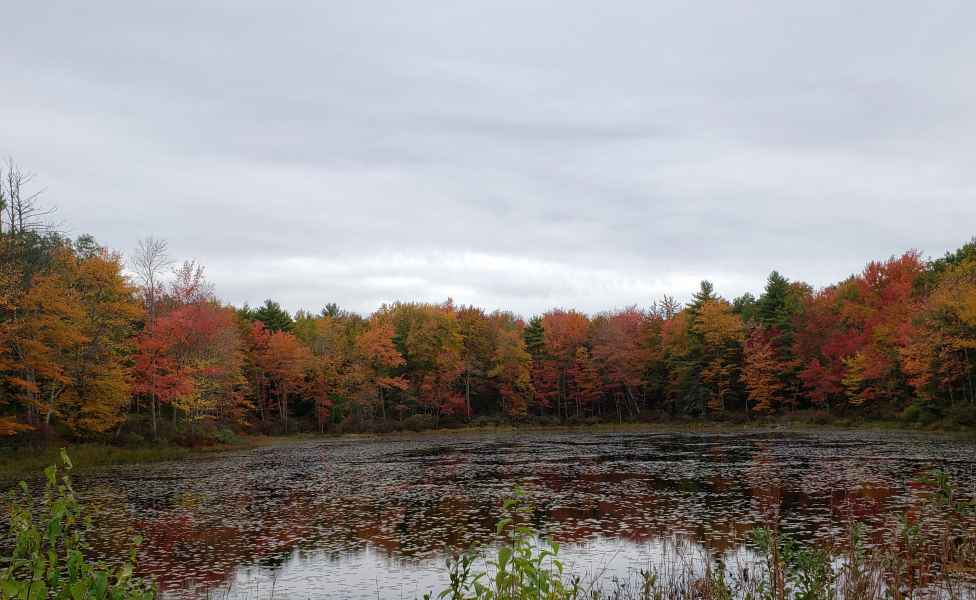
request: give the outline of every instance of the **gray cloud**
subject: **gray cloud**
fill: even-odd
[[[976,85],[970,73],[976,42],[970,31],[976,8],[969,2],[830,2],[792,6],[771,0],[746,3],[628,2],[300,3],[277,6],[250,2],[118,3],[17,3],[6,12],[11,29],[0,44],[5,91],[0,101],[1,149],[38,174],[68,224],[124,251],[150,233],[169,239],[174,255],[203,261],[225,299],[237,303],[274,297],[290,308],[317,309],[328,301],[366,312],[391,299],[453,299],[530,314],[552,306],[575,306],[590,311],[648,301],[667,291],[686,298],[701,278],[712,278],[727,297],[759,289],[771,268],[821,286],[862,268],[864,262],[914,248],[937,255],[969,239],[976,221],[976,172],[972,167],[976,129]]]

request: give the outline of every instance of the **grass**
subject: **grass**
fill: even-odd
[[[294,441],[302,441],[301,437],[287,438],[260,436],[246,436],[231,444],[218,444],[210,446],[195,448],[166,444],[130,446],[116,446],[98,443],[69,444],[54,442],[50,445],[40,447],[30,446],[0,448],[0,478],[11,478],[43,470],[46,466],[58,463],[61,447],[65,447],[78,466],[75,470],[81,470],[114,465],[139,464],[178,460],[185,460],[220,452],[239,450]]]
[[[110,465],[154,462],[182,459],[193,453],[190,449],[170,446],[157,446],[132,448],[93,443],[85,443],[67,446],[71,456],[84,468],[89,468]],[[55,463],[59,454],[59,448],[54,446],[40,448],[28,447],[4,448],[0,453],[0,475],[18,475],[42,470],[46,466]]]

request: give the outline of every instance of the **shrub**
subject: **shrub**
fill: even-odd
[[[825,410],[812,410],[809,414],[809,419],[813,424],[820,425],[828,425],[832,423],[833,419],[829,412]]]
[[[397,431],[401,428],[398,422],[391,420],[378,420],[371,424],[370,428],[373,433],[382,434],[392,433]]]
[[[233,445],[241,443],[241,437],[236,432],[229,428],[224,427],[216,430],[213,435],[214,438],[218,443],[226,445]]]
[[[899,420],[905,423],[917,423],[923,425],[929,425],[936,422],[940,417],[936,408],[930,404],[923,401],[916,401],[908,406],[899,413]]]
[[[563,421],[556,415],[550,415],[543,415],[526,417],[524,422],[528,425],[545,427],[550,426],[560,426],[564,425]]]
[[[918,421],[922,413],[922,409],[920,405],[913,403],[905,408],[899,415],[900,420],[906,423],[914,423]]]
[[[83,531],[91,525],[83,516],[82,508],[76,499],[67,473],[58,480],[58,466],[53,465],[44,470],[46,481],[38,516],[31,513],[32,496],[26,483],[22,481],[10,501],[10,536],[13,541],[12,554],[2,560],[6,566],[0,573],[0,599],[60,598],[106,600],[146,600],[155,598],[156,590],[152,584],[133,576],[136,548],[141,540],[135,539],[127,559],[115,571],[87,560],[84,555],[87,549],[83,541]],[[66,472],[70,472],[72,465],[67,453],[61,449],[61,460]]]
[[[637,417],[637,421],[642,423],[663,422],[670,420],[671,417],[667,411],[655,409],[642,409]]]
[[[120,435],[118,439],[118,444],[124,446],[143,446],[146,442],[146,438],[142,435],[133,431],[129,431]]]
[[[404,419],[402,423],[404,430],[416,432],[434,429],[436,424],[434,417],[427,415],[415,414]]]
[[[454,429],[466,427],[468,424],[467,418],[462,415],[451,414],[453,415],[445,415],[441,417],[438,424],[440,428]]]
[[[346,416],[335,428],[336,432],[341,434],[346,433],[363,433],[363,425],[359,417],[354,413]]]
[[[976,425],[976,405],[967,404],[953,407],[947,411],[947,418],[954,424],[965,426],[971,426]]]
[[[481,428],[498,427],[499,425],[504,424],[503,418],[494,416],[482,415],[474,418],[470,423],[470,427]]]

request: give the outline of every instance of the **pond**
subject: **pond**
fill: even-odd
[[[912,508],[920,493],[912,481],[937,466],[947,469],[966,490],[973,491],[976,448],[972,442],[903,433],[840,432],[802,433],[764,431],[722,434],[518,432],[354,439],[322,439],[197,458],[189,461],[118,467],[81,473],[75,477],[80,497],[95,510],[100,528],[93,542],[100,553],[118,552],[132,533],[144,535],[139,570],[156,578],[169,598],[198,597],[206,593],[223,598],[294,597],[412,599],[445,582],[444,558],[473,545],[491,542],[503,499],[521,485],[535,509],[533,525],[564,545],[560,555],[574,571],[584,576],[605,572],[623,576],[662,559],[665,542],[676,539],[717,555],[741,548],[747,530],[772,518],[802,539],[831,543],[842,536],[851,520],[865,522],[876,537],[894,513]]]

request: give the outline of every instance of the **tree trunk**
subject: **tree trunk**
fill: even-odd
[[[287,413],[287,389],[283,387],[279,394],[279,409],[284,431],[287,435],[288,430]]]
[[[155,361],[153,361],[151,380],[151,389],[150,393],[151,397],[151,412],[152,432],[153,440],[158,442],[157,419],[156,388],[156,384]]]

